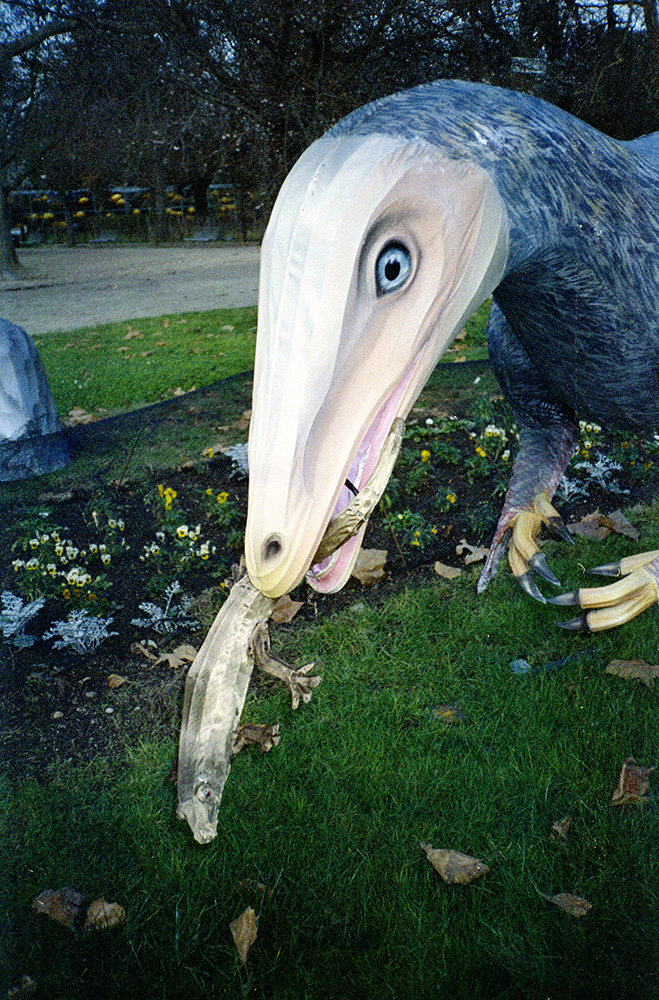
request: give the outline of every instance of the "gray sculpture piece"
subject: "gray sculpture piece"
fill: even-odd
[[[0,319],[0,481],[6,482],[48,473],[66,466],[70,459],[67,445],[42,362],[31,338],[23,329],[4,319]]]

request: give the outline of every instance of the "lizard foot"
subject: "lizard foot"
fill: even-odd
[[[265,672],[283,681],[289,688],[292,700],[292,708],[296,710],[300,702],[308,703],[311,699],[313,689],[321,683],[321,676],[307,676],[309,671],[314,667],[314,662],[307,664],[296,670],[270,653],[270,638],[267,623],[261,623],[255,628],[250,640],[250,651],[257,666]]]

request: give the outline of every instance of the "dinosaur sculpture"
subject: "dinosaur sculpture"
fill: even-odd
[[[520,450],[479,588],[486,588],[508,544],[511,569],[527,593],[544,602],[534,574],[558,583],[534,540],[542,523],[568,536],[550,501],[574,450],[578,434],[577,413],[601,422],[641,427],[659,425],[659,133],[633,142],[616,142],[568,114],[531,96],[467,82],[437,81],[368,105],[343,119],[304,153],[281,188],[263,244],[253,411],[249,442],[250,486],[246,541],[247,568],[254,587],[273,598],[290,590],[304,577],[320,591],[337,591],[347,580],[361,541],[361,533],[321,563],[309,564],[326,526],[370,474],[393,418],[406,416],[434,366],[468,318],[488,296],[493,298],[487,336],[493,369],[521,427]],[[625,578],[607,587],[584,589],[549,601],[580,606],[587,613],[567,626],[606,629],[633,616],[658,599],[659,552],[650,552],[598,570]]]
[[[241,711],[252,661],[247,645],[253,627],[267,618],[276,598],[291,591],[304,577],[319,591],[334,592],[346,583],[359,550],[369,510],[383,489],[397,450],[392,440],[440,357],[474,311],[492,295],[488,335],[493,369],[520,423],[520,449],[479,589],[491,580],[508,544],[511,569],[527,593],[544,602],[534,574],[558,584],[535,540],[542,523],[569,537],[550,501],[576,446],[578,413],[601,422],[646,426],[659,425],[659,134],[628,143],[614,141],[566,113],[530,96],[472,83],[439,81],[379,101],[349,114],[304,153],[282,186],[263,242],[253,406],[249,443],[250,478],[246,541],[247,578],[238,581],[192,668],[187,682],[179,764],[179,811],[202,844],[215,836],[218,806],[231,759],[231,733]],[[611,586],[578,591],[552,600],[585,609],[570,627],[608,628],[638,613],[658,597],[659,551],[598,569],[623,578]]]

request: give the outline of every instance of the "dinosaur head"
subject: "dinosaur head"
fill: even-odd
[[[359,135],[328,135],[312,145],[296,164],[280,191],[263,243],[253,404],[249,443],[249,497],[246,536],[246,561],[252,584],[271,598],[289,592],[305,576],[318,591],[338,591],[348,578],[360,547],[363,529],[319,565],[310,565],[329,521],[343,509],[371,476],[394,420],[406,416],[438,360],[468,318],[500,282],[505,266],[508,242],[507,214],[490,176],[469,161],[449,159],[428,142],[383,134]]]

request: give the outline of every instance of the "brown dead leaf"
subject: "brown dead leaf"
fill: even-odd
[[[45,890],[33,900],[32,907],[36,913],[47,916],[66,927],[72,928],[76,919],[81,915],[81,908],[84,903],[84,896],[69,887],[63,887],[58,890]]]
[[[432,717],[436,718],[448,724],[457,724],[464,720],[464,715],[457,704],[441,704],[434,707],[431,711]]]
[[[126,912],[120,904],[107,902],[104,897],[100,897],[89,904],[83,929],[86,931],[106,929],[123,924],[126,920]]]
[[[628,758],[623,764],[617,786],[614,791],[611,804],[615,806],[629,804],[638,804],[647,803],[649,799],[649,776],[655,767],[648,768],[639,766],[633,758]]]
[[[605,669],[605,673],[628,679],[642,681],[652,692],[654,683],[654,679],[659,676],[659,665],[651,665],[640,659],[638,660],[612,660]]]
[[[270,616],[271,620],[277,623],[288,623],[293,619],[305,602],[294,601],[287,595],[283,595],[277,602]]]
[[[551,896],[541,893],[541,896],[561,909],[577,918],[584,916],[592,906],[587,900],[569,893],[561,893]]]
[[[462,571],[460,568],[450,566],[438,561],[434,563],[434,569],[435,573],[444,578],[450,580],[455,579],[461,575]]]
[[[384,577],[388,551],[386,550],[368,549],[361,549],[359,553],[354,567],[352,571],[352,576],[358,579],[362,585],[371,585],[376,583]]]
[[[192,663],[197,653],[196,649],[190,645],[186,644],[182,644],[170,652],[163,652],[156,660],[154,664],[167,663],[170,668],[175,669],[179,668],[186,663]]]
[[[251,416],[251,409],[244,411],[241,416],[239,420],[232,425],[232,427],[238,430],[247,430],[249,427]]]
[[[128,327],[128,331],[125,335],[123,339],[125,340],[129,340],[134,338],[143,339],[143,335],[140,331],[130,327]]]
[[[36,992],[38,987],[38,982],[28,975],[23,975],[19,986],[12,987],[7,992],[6,996],[7,1000],[18,1000],[22,998],[33,996]]]
[[[580,521],[571,523],[567,525],[568,531],[572,534],[591,540],[603,540],[612,533],[613,528],[606,524],[606,518],[598,509],[593,512],[582,517]]]
[[[420,846],[426,853],[429,860],[435,869],[447,884],[468,884],[489,871],[489,867],[479,859],[448,849],[434,849],[430,844],[422,842]]]
[[[550,833],[550,839],[555,842],[561,844],[561,846],[567,846],[568,836],[572,821],[570,815],[560,820],[555,821],[552,825]]]
[[[144,656],[152,662],[154,663],[158,661],[158,655],[155,654],[142,644],[138,642],[131,643],[130,652],[135,655],[140,654]]]
[[[259,747],[261,754],[268,752],[280,742],[280,724],[269,725],[265,724],[242,724],[236,731],[233,737],[231,753],[234,758],[243,748],[254,745]]]
[[[466,550],[465,564],[468,565],[484,560],[488,555],[489,549],[472,545],[463,538],[456,547],[456,555],[462,555]]]
[[[245,966],[249,950],[257,937],[257,921],[255,912],[252,907],[247,907],[240,916],[229,925],[230,929],[238,954],[241,964]]]
[[[108,688],[115,689],[123,685],[127,680],[127,678],[121,675],[115,674],[110,674],[108,677]]]
[[[81,407],[75,406],[68,413],[68,419],[64,422],[69,426],[85,425],[99,420],[96,416],[86,411]]]
[[[602,522],[614,532],[630,538],[637,541],[639,537],[639,532],[625,517],[619,509],[607,515],[602,515]]]

